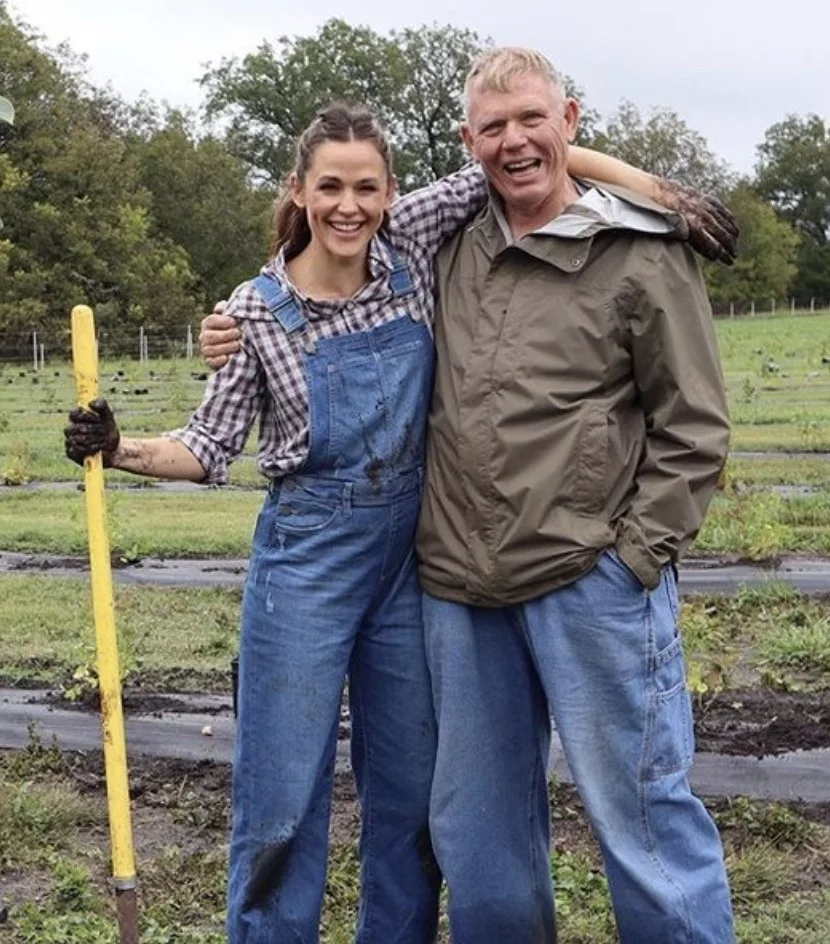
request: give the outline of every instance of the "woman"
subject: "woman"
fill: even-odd
[[[67,454],[76,461],[101,450],[108,465],[138,473],[222,484],[227,480],[227,463],[239,455],[256,414],[261,413],[258,466],[271,483],[256,529],[242,609],[238,726],[233,778],[233,826],[230,851],[228,931],[231,944],[316,941],[325,880],[329,810],[341,695],[348,674],[352,729],[352,761],[361,809],[361,890],[357,941],[424,944],[435,941],[440,881],[428,838],[428,803],[436,733],[424,654],[413,541],[421,493],[425,426],[432,376],[432,262],[443,241],[485,202],[483,175],[473,166],[396,202],[390,148],[371,113],[335,104],[322,112],[302,135],[286,195],[277,208],[277,253],[258,278],[237,288],[226,311],[245,325],[240,351],[212,379],[188,427],[158,439],[123,439],[105,402],[72,412],[66,434]]]

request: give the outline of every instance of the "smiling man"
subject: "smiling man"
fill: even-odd
[[[431,828],[436,857],[449,884],[451,929],[455,944],[537,944],[555,941],[546,769],[553,716],[569,765],[603,853],[622,944],[729,944],[734,938],[729,892],[717,829],[687,782],[693,754],[692,718],[677,622],[675,563],[698,531],[727,454],[729,427],[712,319],[699,269],[682,236],[682,220],[649,202],[568,177],[565,156],[578,127],[579,109],[546,58],[532,51],[506,48],[484,54],[469,74],[464,140],[487,174],[493,192],[488,207],[443,249],[438,261],[437,370],[430,420],[426,482],[418,540],[427,647],[439,730],[439,748],[431,801]]]

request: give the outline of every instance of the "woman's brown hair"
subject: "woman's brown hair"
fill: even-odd
[[[299,182],[303,184],[317,147],[329,141],[345,142],[354,141],[369,141],[374,143],[385,164],[390,178],[393,174],[392,156],[388,141],[375,115],[368,108],[350,106],[343,103],[334,103],[321,110],[300,137],[296,146],[295,164],[287,179],[293,174]],[[311,238],[305,211],[294,203],[288,182],[274,208],[274,235],[271,250],[272,258],[283,248],[286,258],[294,257],[307,246]]]

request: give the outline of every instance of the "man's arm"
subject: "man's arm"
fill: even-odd
[[[662,567],[677,560],[699,531],[727,456],[730,426],[714,325],[703,280],[691,251],[682,243],[654,240],[639,287],[639,297],[630,319],[631,343],[635,381],[646,419],[646,449],[636,475],[636,490],[630,507],[619,523],[616,547],[618,554],[649,590],[658,585]]]

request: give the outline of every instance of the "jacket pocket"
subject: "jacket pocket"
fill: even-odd
[[[605,504],[608,458],[608,425],[606,413],[602,408],[592,407],[580,423],[578,434],[579,442],[572,468],[571,482],[569,490],[570,504],[574,511],[590,514],[595,514],[601,511]]]

